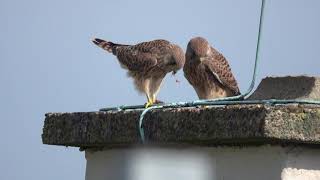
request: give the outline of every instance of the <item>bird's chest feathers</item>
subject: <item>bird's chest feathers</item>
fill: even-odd
[[[209,79],[208,75],[206,71],[206,66],[204,64],[200,63],[194,63],[194,64],[190,66],[193,68],[190,68],[191,73],[189,74],[192,74],[193,79],[193,83],[195,84],[199,84],[200,86],[205,85],[203,86],[207,86],[210,80]]]
[[[195,62],[193,63],[192,63],[190,67],[191,67],[190,70],[194,76],[197,76],[202,77],[203,75],[204,70],[205,72],[205,65],[199,62]]]

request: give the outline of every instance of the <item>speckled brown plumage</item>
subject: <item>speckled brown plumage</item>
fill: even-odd
[[[209,43],[203,37],[197,37],[190,40],[188,44],[186,55],[186,61],[183,69],[185,76],[189,82],[194,88],[198,95],[199,99],[211,99],[230,96],[239,95],[240,93],[237,83],[232,73],[228,63],[225,57],[220,53],[209,45]]]
[[[185,58],[183,51],[180,47],[165,40],[155,40],[147,42],[143,42],[135,45],[127,45],[117,44],[100,39],[95,38],[93,42],[100,47],[113,54],[117,57],[122,68],[128,70],[128,75],[134,79],[134,83],[136,88],[139,92],[145,93],[148,99],[148,102],[152,101],[150,104],[154,103],[156,100],[156,96],[160,88],[163,79],[167,73],[171,72],[175,73],[184,66]]]

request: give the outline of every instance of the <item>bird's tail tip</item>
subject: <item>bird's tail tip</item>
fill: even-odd
[[[96,45],[109,52],[112,53],[112,48],[114,44],[111,42],[106,41],[102,39],[96,38],[92,38],[91,41]]]
[[[104,42],[104,40],[97,38],[92,38],[91,40],[94,44],[98,45],[102,42]]]

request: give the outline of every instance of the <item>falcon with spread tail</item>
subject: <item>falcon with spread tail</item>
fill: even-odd
[[[228,63],[225,57],[220,53],[212,47],[210,45],[207,40],[201,37],[197,37],[190,40],[187,47],[186,56],[186,61],[183,69],[185,77],[194,88],[200,100],[201,99],[212,99],[225,97],[239,95],[240,93],[237,83],[232,73]]]
[[[185,56],[183,50],[178,46],[169,42],[169,41],[160,39],[147,42],[143,42],[135,45],[128,45],[118,44],[100,39],[97,38],[93,39],[93,43],[110,53],[116,56],[122,68],[126,69],[128,72],[128,76],[133,78],[136,89],[140,92],[144,93],[147,98],[147,102],[144,107],[148,107],[158,102],[156,98],[160,88],[163,79],[167,73],[171,72],[174,74],[180,69],[184,66],[185,60]]]

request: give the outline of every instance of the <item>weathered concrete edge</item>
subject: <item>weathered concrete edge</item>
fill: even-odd
[[[256,90],[250,95],[249,99],[253,100],[276,99],[294,99],[307,100],[305,99],[312,100],[320,100],[320,77],[317,77],[302,75],[298,76],[294,76],[272,77],[265,77],[259,84]]]
[[[284,106],[246,105],[238,106],[217,107],[206,109],[198,108],[157,110],[147,114],[144,124],[145,130],[145,134],[149,144],[187,144],[207,146],[224,145],[238,145],[283,144],[291,143],[298,144],[320,144],[320,107],[316,106],[298,106],[294,105]],[[141,143],[138,130],[138,117],[142,111],[130,111],[126,112],[99,112],[77,113],[59,113],[47,114],[43,131],[42,138],[44,144],[69,146],[84,147],[117,147],[135,145]],[[197,118],[199,122],[195,122],[192,116]],[[226,113],[220,117],[221,113]],[[93,136],[102,136],[100,137],[92,137]],[[180,116],[177,116],[177,111]]]

